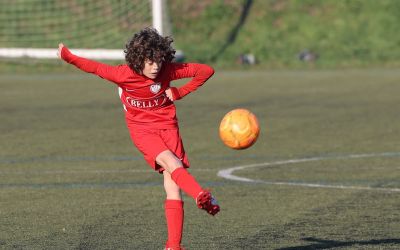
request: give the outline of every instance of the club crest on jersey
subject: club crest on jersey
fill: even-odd
[[[155,83],[150,86],[150,91],[155,94],[156,94],[160,91],[161,87],[161,83]]]

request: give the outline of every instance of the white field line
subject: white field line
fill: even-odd
[[[60,175],[69,174],[83,174],[87,173],[92,174],[109,174],[130,173],[158,173],[158,172],[151,169],[147,170],[143,169],[136,169],[128,170],[130,169],[122,170],[91,170],[83,169],[81,170],[45,170],[41,171],[41,170],[34,171],[30,170],[26,171],[0,171],[0,175],[17,175],[38,174],[62,174]],[[217,170],[215,169],[195,169],[189,168],[190,173],[191,172],[214,172]]]
[[[230,180],[253,183],[262,183],[272,185],[277,185],[296,186],[316,188],[330,188],[341,189],[364,190],[371,190],[391,192],[400,192],[400,188],[381,188],[366,186],[357,186],[335,185],[322,184],[310,183],[286,182],[278,182],[259,180],[253,179],[237,176],[233,174],[235,171],[247,169],[252,168],[265,167],[269,167],[283,165],[294,164],[306,162],[319,161],[335,159],[349,159],[364,158],[383,157],[400,156],[400,152],[386,152],[384,153],[360,154],[356,154],[344,155],[340,156],[303,158],[270,162],[266,162],[262,163],[237,166],[225,169],[219,171],[217,175],[220,177]]]

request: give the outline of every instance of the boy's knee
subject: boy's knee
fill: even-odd
[[[174,170],[183,166],[182,162],[170,151],[164,151],[157,156],[156,161],[156,162],[164,168],[167,172],[172,173]]]
[[[183,167],[182,162],[181,164],[181,160],[180,162],[178,158],[177,160],[172,161],[168,163],[167,164],[164,168],[170,173],[174,172],[177,169]]]

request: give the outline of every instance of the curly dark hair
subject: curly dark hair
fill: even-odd
[[[172,48],[171,44],[174,40],[168,36],[164,37],[159,34],[155,28],[147,27],[136,33],[133,36],[127,43],[124,51],[125,55],[125,59],[129,67],[137,73],[141,74],[144,67],[145,61],[147,59],[159,63],[169,63],[174,59],[176,51]]]

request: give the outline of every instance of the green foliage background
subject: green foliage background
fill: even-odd
[[[344,68],[367,67],[398,67],[400,63],[400,0],[228,0],[168,0],[167,4],[172,34],[175,40],[175,47],[184,52],[186,61],[197,61],[211,64],[216,67],[235,69],[239,68],[238,57],[242,54],[254,54],[257,61],[256,69],[275,68]],[[10,24],[0,26],[0,47],[13,47],[56,48],[60,40],[72,48],[99,48],[122,49],[129,38],[138,30],[151,24],[151,11],[148,5],[138,0],[126,1],[99,1],[98,6],[93,6],[91,1],[31,1],[22,0],[1,5],[0,19]],[[54,61],[12,60],[0,59],[0,71],[12,71],[18,68],[31,69],[39,71],[64,69],[59,65],[54,66]],[[318,61],[306,63],[298,59],[298,54],[306,49],[318,55]],[[22,16],[18,21],[9,21]],[[145,9],[138,7],[145,5]],[[134,14],[139,13],[140,18]]]
[[[328,67],[339,67],[389,65],[399,65],[400,57],[400,34],[399,30],[400,18],[400,1],[394,0],[323,0],[255,0],[251,2],[247,18],[237,33],[236,39],[217,57],[215,64],[222,66],[234,66],[238,56],[242,53],[251,53],[255,55],[260,65],[272,67],[300,67],[304,64],[298,60],[298,53],[305,49],[315,52],[320,56],[315,66]],[[232,31],[238,23],[243,7],[248,0],[214,1],[202,1],[196,5],[182,0],[170,1],[170,12],[173,25],[173,32],[176,42],[176,46],[186,52],[187,59],[208,62],[226,42]]]

